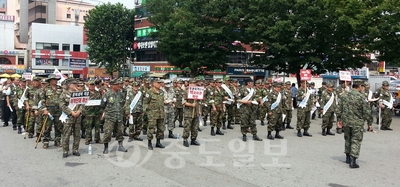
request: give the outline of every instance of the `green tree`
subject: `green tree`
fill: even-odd
[[[119,3],[115,4],[108,3],[96,6],[94,9],[90,10],[87,16],[87,20],[85,22],[84,27],[87,31],[88,41],[88,46],[87,51],[89,55],[89,59],[94,62],[99,66],[104,66],[109,74],[113,75],[113,72],[123,69],[130,51],[127,49],[131,47],[134,40],[134,17],[135,15],[134,10],[128,9]]]
[[[240,37],[240,32],[238,32],[238,24],[242,13],[239,7],[240,0],[223,1],[183,0],[147,0],[147,9],[151,14],[149,20],[158,31],[151,34],[151,37],[156,38],[160,41],[157,47],[160,52],[167,55],[168,62],[172,65],[183,68],[190,67],[192,77],[197,75],[201,67],[205,66],[210,70],[216,68],[225,69],[227,61],[227,56],[233,51],[244,49],[240,46],[232,45],[232,43]]]
[[[359,16],[365,6],[357,0],[270,0],[252,1],[248,0],[245,6],[247,14],[244,18],[242,29],[246,34],[245,42],[258,42],[252,45],[255,49],[261,49],[265,51],[265,55],[253,58],[254,63],[278,72],[295,73],[299,76],[299,72],[307,63],[307,69],[312,69],[315,74],[325,73],[327,71],[336,71],[342,69],[361,67],[370,60],[364,57],[366,49],[359,45],[360,32],[361,28],[356,28],[359,22]]]

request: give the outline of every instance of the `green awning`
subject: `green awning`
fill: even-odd
[[[147,72],[135,72],[131,74],[131,77],[139,77],[146,73]]]

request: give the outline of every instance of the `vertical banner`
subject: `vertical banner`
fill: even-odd
[[[381,61],[380,63],[379,61],[379,67],[378,72],[380,73],[384,73],[385,71],[385,61]]]

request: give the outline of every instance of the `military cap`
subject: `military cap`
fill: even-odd
[[[369,87],[368,88],[370,87],[370,83],[366,82],[364,82],[365,87]]]
[[[224,82],[220,79],[216,79],[215,83],[216,82],[217,83],[221,83]]]
[[[154,78],[152,82],[163,83],[164,83],[164,80],[159,78],[155,78],[155,80]]]
[[[140,86],[140,82],[136,82],[136,81],[132,83],[132,87],[133,86],[135,87]]]
[[[119,84],[119,83],[118,79],[113,79],[109,81],[111,85],[115,85]]]
[[[289,81],[285,82],[285,85],[291,85],[291,83],[292,82]]]
[[[261,84],[263,82],[261,81],[263,80],[259,79],[257,80],[256,80],[255,84]]]
[[[189,83],[193,83],[192,84],[196,83],[196,79],[192,78],[190,80],[189,78]]]
[[[180,78],[179,80],[177,80],[178,85],[179,84],[183,84],[183,82]]]
[[[88,83],[88,85],[95,85],[95,81],[93,80],[89,80]]]
[[[310,85],[315,85],[315,83],[313,82],[311,82]]]
[[[26,82],[26,79],[24,78],[20,78],[19,81],[22,82]]]
[[[174,78],[173,83],[177,83],[178,81],[179,80],[175,79]]]
[[[36,77],[36,76],[32,78],[32,81],[40,81],[41,80],[40,77]]]
[[[274,82],[273,85],[275,87],[281,87],[283,84],[284,83],[278,82]]]
[[[327,85],[327,82],[323,81],[322,84],[323,85]]]
[[[326,83],[326,85],[329,89],[330,88],[335,86],[330,82],[327,82],[329,83]]]
[[[47,81],[49,81],[53,79],[59,80],[61,78],[59,78],[54,74],[50,74],[48,77]]]
[[[48,83],[46,78],[43,78],[43,80],[42,78],[40,82],[43,84],[47,84]]]
[[[231,82],[238,82],[238,80],[236,79],[231,79]]]
[[[144,83],[150,83],[150,79],[146,78],[144,79]]]
[[[382,86],[389,86],[389,85],[388,81],[383,81],[382,84]]]
[[[362,85],[360,86],[365,86],[364,81],[359,79],[355,79],[354,81],[353,79],[353,84]]]
[[[130,80],[129,77],[125,77],[124,76],[123,81],[129,81]]]

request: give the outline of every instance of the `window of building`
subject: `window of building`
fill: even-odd
[[[37,44],[36,42],[36,50],[59,50],[59,44],[57,43],[42,43],[38,42]]]
[[[73,44],[73,51],[78,52],[80,52],[80,48],[82,47],[78,44]]]
[[[66,16],[67,18],[71,18],[71,14],[67,14]]]
[[[87,20],[87,16],[83,16],[83,20],[86,21]]]
[[[59,66],[59,60],[57,59],[43,59],[37,58],[36,61],[35,65],[40,66]]]
[[[70,44],[62,44],[62,50],[65,51],[70,51]]]
[[[69,60],[67,59],[63,59],[62,62],[62,66],[69,66]]]

